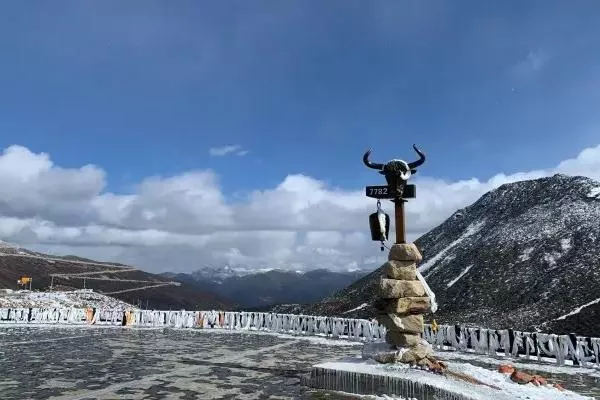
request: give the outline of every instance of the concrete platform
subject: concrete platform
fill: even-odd
[[[380,364],[372,360],[354,358],[314,365],[310,375],[304,380],[306,385],[314,388],[363,395],[387,395],[422,400],[505,400],[526,399],[531,400],[594,399],[566,391],[561,391],[551,386],[538,387],[531,384],[522,385],[512,382],[508,376],[479,367],[464,363],[448,363],[449,369],[456,372],[465,373],[487,384],[495,386],[499,389],[474,384],[397,364]]]

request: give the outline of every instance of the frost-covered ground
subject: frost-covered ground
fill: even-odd
[[[2,289],[0,292],[0,308],[72,308],[85,308],[89,307],[96,308],[125,309],[133,309],[136,308],[118,299],[88,290],[63,291],[45,292],[39,292],[24,290],[18,290]]]
[[[323,396],[301,385],[300,376],[309,372],[312,365],[324,359],[331,359],[360,354],[360,345],[320,338],[301,340],[273,335],[204,330],[178,330],[75,327],[67,328],[12,327],[0,329],[0,396],[3,400],[42,399],[66,400],[83,399],[321,399],[344,399],[339,396]]]
[[[318,363],[360,356],[362,344],[316,337],[300,338],[289,335],[266,334],[262,332],[214,330],[133,329],[117,327],[74,326],[38,327],[12,325],[0,328],[0,396],[3,400],[18,399],[45,399],[62,400],[85,399],[238,399],[348,399],[348,395],[315,391],[301,385],[301,377],[310,371],[311,366]],[[599,396],[598,381],[594,376],[562,373],[559,368],[552,379],[561,381],[568,388]]]

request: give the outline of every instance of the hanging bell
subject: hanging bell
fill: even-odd
[[[372,240],[375,241],[383,242],[388,239],[390,224],[390,219],[389,215],[381,210],[379,201],[378,204],[378,208],[377,212],[370,215],[369,217],[369,221]]]

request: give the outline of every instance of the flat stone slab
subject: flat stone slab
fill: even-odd
[[[590,397],[586,397],[569,391],[561,391],[551,386],[520,385],[511,381],[509,376],[465,363],[446,363],[451,371],[467,374],[476,379],[499,389],[478,385],[454,378],[437,375],[433,373],[399,364],[380,364],[374,361],[360,358],[352,358],[334,362],[330,362],[314,365],[309,378],[305,379],[305,384],[314,388],[364,395],[391,395],[420,400],[436,400],[440,399],[451,400],[513,400],[517,399],[538,400],[561,400],[565,399],[576,400],[594,400]]]

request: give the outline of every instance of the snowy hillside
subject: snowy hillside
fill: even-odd
[[[538,329],[560,333],[576,332],[580,334],[600,336],[600,183],[587,178],[556,175],[552,177],[503,185],[483,196],[472,205],[456,212],[446,221],[416,241],[424,257],[420,269],[436,294],[440,307],[434,318],[440,323],[468,323],[493,328]],[[319,304],[304,308],[305,312],[330,315],[340,315],[356,317],[371,317],[377,314],[371,306],[375,297],[375,287],[380,275],[379,269]],[[365,303],[369,305],[349,312]]]
[[[16,290],[4,289],[0,291],[0,308],[68,308],[72,307],[77,308],[85,308],[89,307],[96,308],[125,309],[133,309],[135,308],[131,305],[115,298],[96,293],[91,290],[80,290],[60,292],[34,292],[27,290]]]

